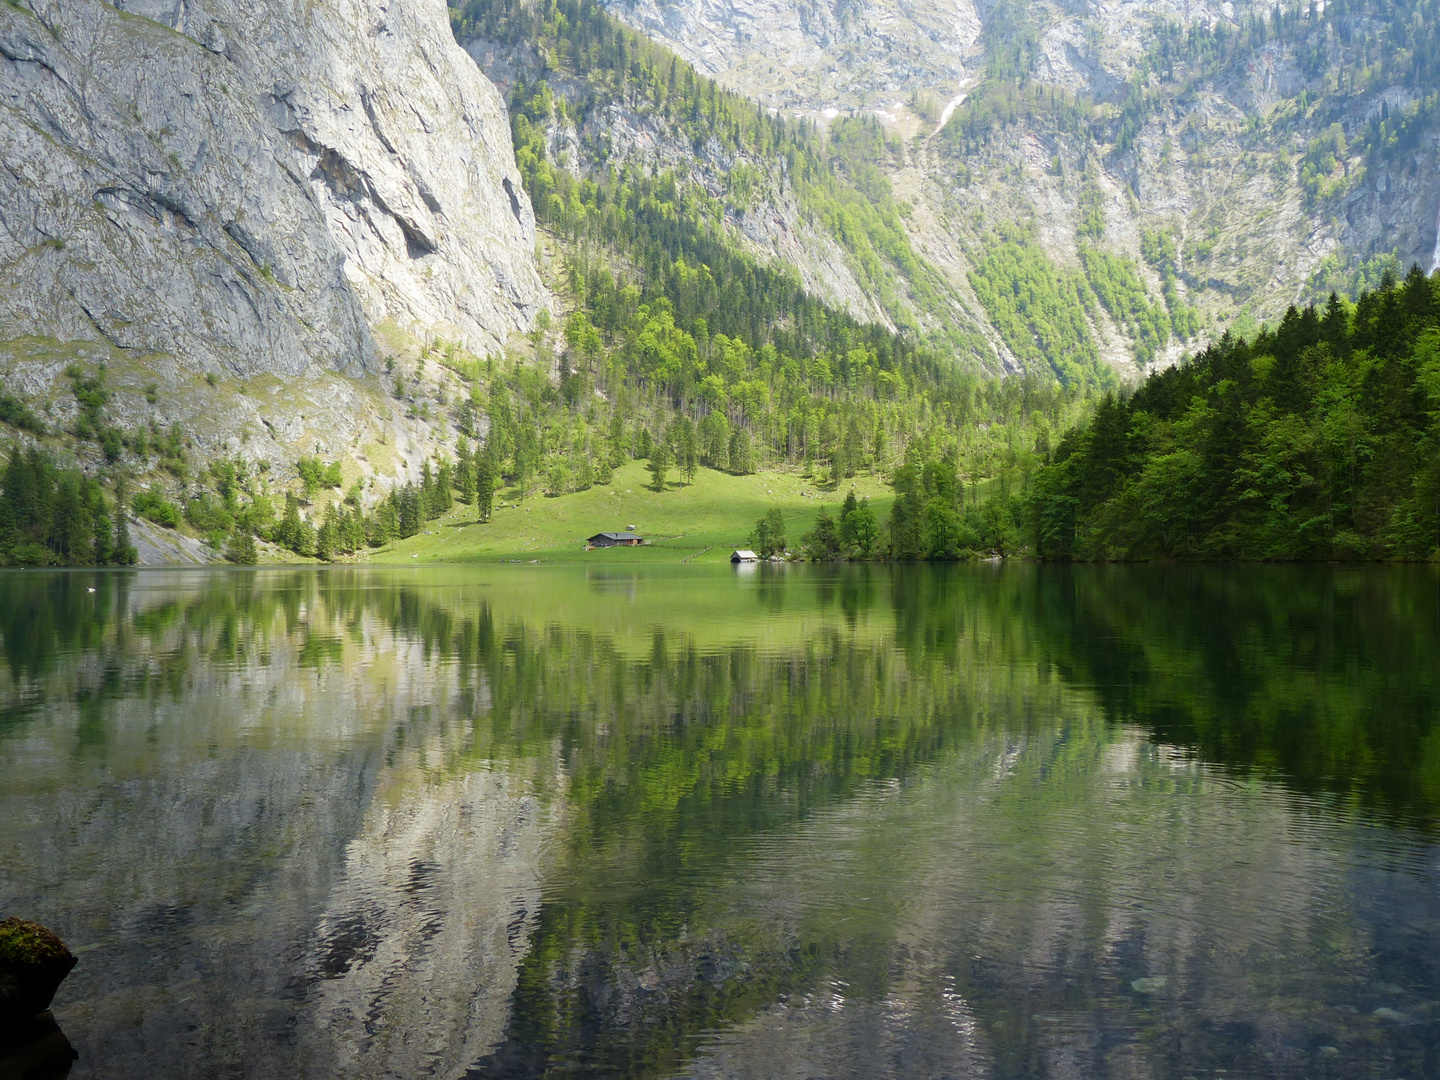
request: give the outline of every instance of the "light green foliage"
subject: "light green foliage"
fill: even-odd
[[[967,504],[957,455],[954,451],[927,458],[913,449],[891,480],[897,494],[886,527],[889,547],[884,552],[891,560],[918,560],[951,561],[972,555],[984,547],[1006,555],[1019,546],[1013,527],[1015,504],[1007,484],[1001,484],[982,505]],[[991,524],[986,536],[980,535],[983,521]]]
[[[1085,131],[1089,110],[1082,100],[1062,89],[1030,81],[1017,83],[1001,77],[988,80],[972,91],[952,115],[943,132],[946,142],[960,154],[972,153],[997,138],[1003,137],[1004,129],[1023,120],[1042,123],[1068,133],[1079,133]]]
[[[1077,238],[1081,241],[1096,241],[1102,238],[1105,230],[1105,224],[1103,208],[1103,197],[1093,165],[1088,163],[1081,178],[1077,201],[1078,220],[1076,228]]]
[[[885,552],[883,536],[879,522],[867,499],[858,499],[852,489],[843,502],[838,518],[832,518],[826,508],[822,507],[813,527],[801,540],[801,553],[809,561],[868,560],[882,556]]]
[[[242,526],[237,526],[231,533],[225,552],[225,557],[227,561],[241,565],[254,565],[258,560],[258,552],[254,534],[248,529]]]
[[[1089,283],[1100,302],[1135,344],[1136,361],[1143,366],[1150,363],[1171,338],[1172,328],[1168,312],[1161,304],[1152,303],[1134,264],[1128,259],[1082,243],[1077,249]]]
[[[1094,296],[1082,276],[1056,267],[1034,238],[1019,231],[992,239],[970,273],[970,284],[1008,347],[1029,370],[1051,370],[1067,386],[1106,385],[1113,382],[1113,374],[1100,364],[1099,354],[1085,317]]]
[[[1347,144],[1343,128],[1336,122],[1323,133],[1310,141],[1299,165],[1299,182],[1308,202],[1313,205],[1316,201],[1326,200],[1344,192],[1348,186],[1348,178],[1345,166]]]
[[[1146,230],[1142,233],[1141,250],[1142,257],[1161,275],[1163,295],[1170,315],[1171,331],[1176,338],[1183,342],[1192,340],[1199,333],[1200,325],[1198,312],[1181,298],[1177,282],[1179,271],[1177,247],[1173,233],[1167,230]]]
[[[673,456],[667,444],[663,441],[658,441],[652,448],[649,458],[648,469],[651,476],[650,487],[657,492],[665,492],[668,471],[673,463]]]
[[[296,472],[301,482],[307,499],[320,490],[326,488],[339,488],[343,483],[340,464],[336,462],[326,463],[317,458],[305,456],[296,461]]]
[[[748,539],[749,546],[762,558],[767,558],[784,553],[787,546],[785,523],[783,513],[777,508],[769,511],[757,521]]]
[[[185,505],[185,519],[192,527],[212,540],[212,545],[216,547],[222,546],[232,531],[235,521],[234,516],[222,500],[207,491],[187,501]]]
[[[132,500],[132,508],[136,514],[164,527],[173,529],[179,526],[181,518],[180,510],[166,498],[162,490],[151,488],[136,493]]]
[[[1331,293],[1354,296],[1381,288],[1386,280],[1397,280],[1404,272],[1404,267],[1396,253],[1382,253],[1360,260],[1347,259],[1342,253],[1332,252],[1321,263],[1307,283],[1306,293],[1312,302],[1324,303]]]

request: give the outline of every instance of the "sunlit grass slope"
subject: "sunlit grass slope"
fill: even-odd
[[[824,490],[816,481],[792,472],[767,472],[743,477],[701,468],[692,484],[680,486],[674,473],[665,493],[650,491],[645,463],[636,461],[617,469],[611,485],[554,498],[537,495],[519,501],[511,490],[498,493],[491,522],[476,524],[474,509],[459,502],[449,514],[427,524],[423,533],[371,554],[369,562],[434,561],[512,558],[593,562],[608,565],[682,561],[724,562],[735,547],[743,547],[757,519],[773,508],[781,509],[792,548],[812,525],[823,504],[835,515],[851,487],[859,498],[869,497],[877,515],[884,521],[894,496],[878,476],[858,475],[837,491]],[[585,538],[601,531],[623,532],[628,524],[653,543],[639,549],[612,548],[583,551]]]

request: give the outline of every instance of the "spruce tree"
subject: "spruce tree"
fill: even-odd
[[[469,441],[462,436],[457,447],[457,460],[456,464],[457,484],[462,502],[471,506],[475,506],[477,493],[476,474],[476,461],[472,454]]]
[[[138,551],[131,542],[128,524],[128,513],[126,507],[126,491],[123,483],[117,488],[114,527],[114,537],[111,546],[111,558],[116,565],[126,566],[135,564],[138,560]]]
[[[227,561],[240,565],[254,565],[259,561],[255,537],[248,527],[242,524],[237,524],[231,533],[225,553]]]
[[[491,518],[493,499],[497,484],[497,467],[494,455],[488,446],[476,461],[475,478],[477,521],[488,522]]]
[[[651,486],[654,491],[662,493],[665,489],[667,472],[671,464],[671,456],[669,448],[662,442],[657,442],[652,449],[649,461],[648,468],[651,475]]]

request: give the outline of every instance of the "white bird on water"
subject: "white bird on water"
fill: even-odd
[[[88,593],[95,593],[96,591],[97,590],[93,587],[88,587],[87,590]]]

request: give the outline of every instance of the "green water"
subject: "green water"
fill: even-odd
[[[648,569],[633,574],[535,566],[388,570],[7,573],[0,579],[0,910],[48,923],[81,954],[53,1009],[84,1077],[962,1077],[1440,1077],[1440,576],[1434,568],[1054,568],[1021,566]]]

